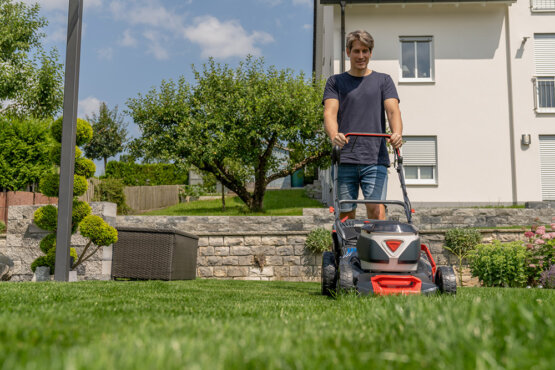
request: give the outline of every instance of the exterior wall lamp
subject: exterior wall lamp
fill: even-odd
[[[529,146],[531,143],[531,135],[529,134],[522,134],[521,137],[521,144],[527,146]]]

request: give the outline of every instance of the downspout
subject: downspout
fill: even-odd
[[[316,31],[317,25],[317,11],[318,1],[320,0],[314,0],[313,5],[314,9],[313,16],[313,48],[312,65],[312,69],[313,79],[315,78],[316,70],[316,48],[317,34],[316,36],[317,29]]]
[[[515,138],[514,127],[514,111],[513,98],[512,75],[511,53],[510,46],[510,33],[509,10],[509,5],[506,5],[505,12],[505,29],[507,76],[508,101],[509,115],[510,141],[511,176],[512,186],[512,202],[515,206],[518,202],[517,195],[516,160]]]
[[[345,71],[345,44],[346,40],[345,27],[345,13],[346,1],[340,1],[341,11],[341,48],[340,59],[341,57],[340,64],[340,73],[346,72]]]

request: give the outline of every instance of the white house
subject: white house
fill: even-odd
[[[414,203],[461,205],[480,204],[513,204],[531,201],[555,200],[555,0],[463,1],[386,0],[362,1],[317,0],[315,4],[314,47],[314,68],[317,75],[325,78],[341,71],[342,47],[345,34],[356,29],[367,29],[375,39],[375,46],[370,64],[371,69],[390,74],[395,82],[400,96],[406,142],[403,151],[409,195]],[[389,199],[402,199],[395,171],[390,170]],[[349,60],[345,58],[345,70],[349,69]]]

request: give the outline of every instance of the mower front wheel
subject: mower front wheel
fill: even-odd
[[[439,266],[436,272],[435,282],[438,287],[440,292],[446,294],[456,294],[456,277],[453,268],[450,266]]]
[[[322,260],[322,270],[321,274],[322,288],[322,294],[327,296],[331,296],[335,294],[337,289],[337,268],[335,260],[335,256],[333,252],[327,251],[323,253]]]

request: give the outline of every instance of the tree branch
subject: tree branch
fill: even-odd
[[[312,163],[326,156],[330,155],[330,151],[325,151],[313,156],[305,158],[305,159],[298,163],[293,165],[290,169],[285,169],[277,172],[267,177],[265,181],[265,185],[279,178],[281,178],[291,174],[300,169],[308,164]]]
[[[84,262],[83,259],[83,257],[90,246],[92,242],[92,240],[89,240],[80,256],[76,262],[71,266],[71,269],[74,269],[79,265]]]

